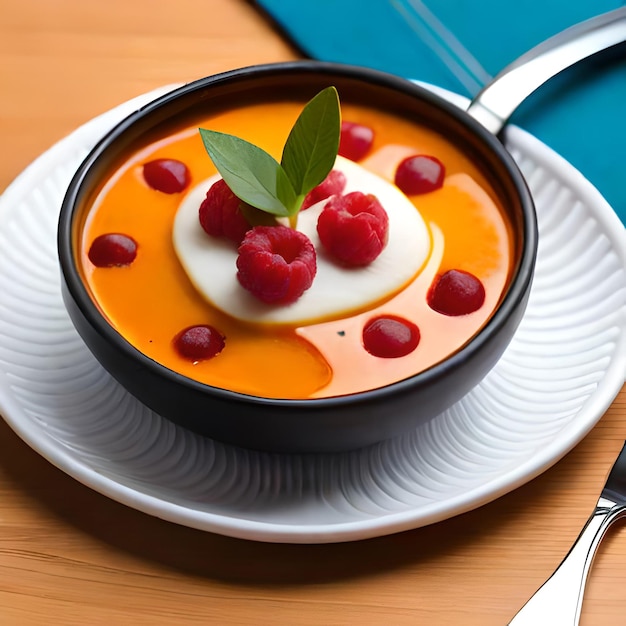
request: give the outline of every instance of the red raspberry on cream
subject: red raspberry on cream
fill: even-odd
[[[320,214],[317,223],[317,230],[321,243],[329,253],[343,264],[354,267],[367,265],[378,257],[387,243],[389,224],[388,215],[376,196],[355,191],[344,196],[332,196]]]
[[[288,304],[298,299],[311,285],[316,273],[316,253],[313,245],[307,236],[296,230],[283,226],[256,226],[246,234],[239,248],[239,255],[237,259],[237,277],[241,285],[261,301],[271,304]]]
[[[304,210],[317,203],[328,198],[333,195],[342,193],[346,185],[346,177],[344,173],[337,169],[332,169],[324,181],[315,187],[312,191],[308,193],[303,202],[301,210]]]
[[[218,179],[209,189],[199,209],[199,221],[204,231],[208,234],[215,237],[224,237],[238,244],[240,243],[246,233],[251,227],[241,211],[242,202],[231,190],[223,179]]]

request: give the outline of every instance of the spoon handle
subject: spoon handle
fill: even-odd
[[[621,7],[575,25],[550,38],[533,48],[506,67],[487,85],[479,92],[468,107],[467,112],[494,134],[499,133],[515,110],[527,97],[548,80],[578,62],[610,48],[626,42],[626,7]]]
[[[580,617],[585,585],[597,548],[606,532],[612,523],[626,514],[626,509],[601,496],[595,509],[570,551],[552,575],[526,603],[509,624],[509,626],[535,626],[539,624],[549,624],[553,626],[578,626]]]

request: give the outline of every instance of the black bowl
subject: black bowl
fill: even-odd
[[[494,366],[510,342],[526,309],[535,264],[537,243],[536,217],[533,202],[522,174],[500,141],[462,110],[408,80],[368,69],[321,62],[303,61],[251,67],[216,75],[185,85],[153,101],[122,121],[97,144],[75,174],[62,204],[58,231],[58,243],[64,302],[77,331],[104,368],[136,398],[162,416],[186,428],[215,439],[248,448],[286,452],[340,451],[362,447],[407,432],[450,407],[476,386]],[[124,339],[107,321],[93,301],[77,267],[75,247],[82,211],[109,168],[130,150],[168,131],[178,120],[219,107],[283,93],[297,94],[307,99],[331,83],[338,88],[343,102],[351,100],[375,105],[403,115],[444,134],[470,156],[486,176],[506,210],[514,231],[513,271],[511,281],[496,311],[480,332],[460,350],[433,367],[406,380],[367,392],[333,398],[298,400],[281,400],[250,396],[202,384],[170,370],[145,356]]]

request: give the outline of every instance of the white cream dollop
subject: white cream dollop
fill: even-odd
[[[427,261],[431,251],[431,237],[427,225],[414,205],[395,185],[348,159],[338,157],[334,167],[345,174],[347,181],[345,193],[356,191],[375,195],[389,215],[389,236],[387,244],[377,259],[364,268],[346,268],[333,261],[325,252],[319,240],[316,228],[318,217],[326,202],[325,200],[299,213],[297,228],[309,237],[317,251],[317,273],[311,287],[295,302],[289,305],[268,305],[258,300],[241,286],[236,276],[237,247],[233,242],[212,237],[205,233],[199,222],[198,211],[206,193],[217,177],[203,181],[190,190],[181,203],[174,220],[173,243],[180,261],[193,284],[208,302],[230,316],[248,322],[271,324],[304,324],[331,319],[370,307],[397,293],[415,277]]]

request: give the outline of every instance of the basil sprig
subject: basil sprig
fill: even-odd
[[[279,217],[287,217],[293,226],[306,195],[326,178],[333,167],[338,152],[341,120],[338,94],[335,87],[327,87],[306,104],[292,128],[284,146],[280,163],[258,146],[232,135],[205,129],[198,129],[206,150],[220,174],[233,193],[243,201],[263,211]]]

